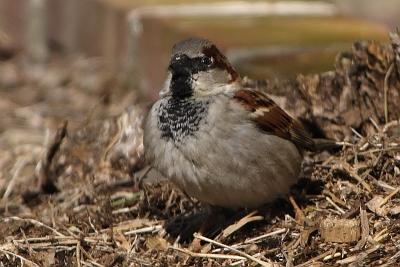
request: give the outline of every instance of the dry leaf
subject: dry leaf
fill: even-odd
[[[390,212],[391,215],[396,215],[400,214],[400,205],[397,205],[397,206],[390,208],[389,212]]]
[[[168,249],[169,245],[168,241],[161,237],[157,235],[158,236],[153,236],[148,238],[146,242],[146,245],[149,250],[163,250],[163,251]]]
[[[384,199],[382,196],[376,195],[370,201],[366,203],[366,205],[368,208],[370,210],[380,216],[385,216],[388,214],[389,210],[390,209],[386,206],[388,205],[381,205],[381,204]]]
[[[136,219],[125,221],[113,227],[113,230],[116,231],[121,231],[132,230],[148,226],[156,225],[160,223],[159,222],[154,220],[150,220],[146,218],[139,218],[141,219]]]
[[[121,232],[117,232],[119,233],[115,233],[114,238],[117,242],[116,241],[117,246],[123,249],[127,252],[129,252],[131,248],[131,244],[130,243],[126,238]]]
[[[245,225],[251,222],[256,221],[262,220],[265,218],[262,216],[252,216],[257,212],[252,212],[241,219],[237,222],[229,226],[223,230],[222,237],[225,238],[227,237],[241,228]]]

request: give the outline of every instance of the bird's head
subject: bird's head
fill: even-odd
[[[205,96],[214,95],[228,90],[229,86],[239,80],[239,76],[227,59],[218,49],[215,45],[206,39],[196,38],[191,38],[182,41],[174,45],[168,69],[168,76],[163,89],[160,93],[160,97],[169,96],[176,97]]]

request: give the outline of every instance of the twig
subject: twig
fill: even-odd
[[[337,204],[341,205],[343,207],[348,208],[348,207],[345,202],[338,198],[335,194],[330,191],[326,189],[324,189],[323,192],[323,194],[328,195],[332,200],[333,201]]]
[[[152,168],[152,167],[153,166],[149,165],[145,167],[139,172],[139,176],[134,178],[137,180],[137,181],[139,189],[143,189],[144,187],[144,180]]]
[[[268,237],[284,233],[288,230],[285,228],[283,228],[260,236],[246,240],[245,239],[244,244],[254,243],[263,239],[267,237]]]
[[[119,214],[128,213],[138,208],[134,206],[132,207],[126,207],[115,210],[112,211],[112,214]]]
[[[272,264],[261,260],[254,257],[246,253],[231,247],[227,245],[223,244],[211,239],[205,237],[195,232],[194,237],[199,239],[213,244],[230,250],[240,255],[261,265],[261,266],[268,267],[272,267],[277,266],[276,264]]]
[[[243,260],[239,260],[235,262],[230,264],[229,266],[236,266],[240,265],[243,266],[246,260],[247,259]]]
[[[381,132],[381,130],[379,126],[375,120],[371,117],[369,117],[369,119],[378,132]]]
[[[365,138],[352,127],[350,127],[351,131],[357,136],[361,139]]]
[[[323,261],[327,261],[332,259],[335,258],[342,256],[348,253],[339,252],[335,252],[337,253],[331,254],[323,258]]]
[[[123,118],[125,116],[122,116],[118,118],[117,122],[118,130],[117,132],[111,140],[107,147],[106,148],[102,158],[103,161],[106,161],[109,153],[115,145],[122,137],[123,133],[124,125],[125,124]]]
[[[389,129],[392,127],[400,125],[400,121],[398,120],[395,120],[391,121],[385,124],[383,128],[383,133],[386,133],[388,130]]]
[[[8,184],[4,194],[1,200],[2,203],[6,203],[7,200],[13,189],[17,179],[19,176],[22,169],[27,165],[28,161],[26,158],[19,158],[15,164],[14,168],[13,175]]]
[[[342,214],[343,214],[347,213],[342,209],[334,202],[328,197],[326,197],[326,200],[333,206]]]
[[[363,155],[372,153],[381,152],[379,153],[383,152],[392,151],[392,150],[394,151],[399,150],[400,152],[400,146],[396,146],[398,147],[390,147],[382,149],[383,148],[377,149],[373,149],[366,151],[360,152],[359,155]]]
[[[72,246],[76,247],[77,243],[81,242],[81,239],[74,237],[68,236],[47,236],[45,237],[29,238],[21,240],[15,240],[12,242],[17,243],[26,244],[26,241],[31,249],[45,249],[53,246]],[[85,243],[92,244],[98,244],[100,243],[104,245],[111,245],[114,243],[104,240],[104,236],[101,237],[87,237],[81,238]]]
[[[162,225],[157,225],[153,226],[145,227],[144,228],[132,230],[124,233],[126,235],[130,235],[146,233],[152,233],[160,231],[163,227]]]
[[[382,200],[378,207],[380,207],[387,203],[388,201],[400,191],[400,187],[399,187],[394,190]]]
[[[20,230],[23,236],[25,242],[24,242],[26,245],[28,249],[29,256],[31,256],[31,255],[33,251],[28,241],[27,240],[26,234],[25,233],[23,229],[21,228]]]
[[[332,254],[332,250],[328,251],[313,258],[301,264],[295,266],[297,267],[301,267],[312,266],[312,262],[313,263],[320,260],[321,259],[325,258],[327,256]]]
[[[382,181],[375,179],[373,180],[376,185],[382,188],[386,191],[391,190],[391,191],[396,190],[396,188],[388,184],[383,181]]]
[[[372,192],[371,187],[355,172],[349,164],[345,162],[342,162],[332,168],[343,169],[360,183],[368,192]]]
[[[384,79],[384,107],[385,123],[388,123],[388,97],[389,83],[389,79],[394,67],[394,65],[392,62],[391,65],[389,67]]]
[[[98,234],[98,232],[93,223],[92,222],[91,216],[89,214],[88,218],[89,224],[92,229],[93,229],[96,234]]]
[[[299,207],[293,197],[294,196],[289,196],[289,199],[292,205],[295,210],[296,219],[298,220],[298,223],[302,224],[304,223],[306,218],[303,212]]]
[[[105,267],[105,266],[100,264],[93,260],[88,260],[89,263],[95,266],[100,267]]]
[[[221,259],[226,259],[241,260],[245,260],[248,258],[241,256],[234,255],[218,254],[202,253],[198,253],[190,251],[190,250],[177,247],[173,246],[170,246],[169,248],[186,254],[192,257],[210,258]]]
[[[80,257],[81,259],[80,252],[80,242],[77,242],[76,249],[76,254],[77,266],[80,267],[81,267],[81,262]]]
[[[346,146],[351,147],[355,147],[356,145],[349,142],[343,141],[339,141],[335,142],[336,145],[344,147]]]
[[[384,228],[384,229],[377,233],[376,233],[372,239],[376,242],[379,242],[388,236],[388,232],[387,234],[388,229],[386,228]]]
[[[297,235],[297,238],[295,239],[287,245],[287,248],[289,248],[293,250],[295,250],[301,243],[301,239],[302,239],[301,235]]]
[[[152,226],[156,225],[160,225],[164,223],[163,221],[153,220],[143,218],[141,219],[136,219],[125,221],[111,227],[103,229],[100,230],[101,233],[109,233],[110,231],[115,232],[132,230],[141,228],[142,227]]]
[[[27,259],[19,255],[4,249],[0,248],[0,252],[4,252],[3,253],[11,255],[20,259],[21,260],[26,262],[36,267],[40,267],[39,265],[34,262]]]
[[[345,259],[336,261],[336,264],[349,264],[354,262],[358,262],[362,260],[368,256],[370,254],[374,252],[380,248],[381,246],[382,245],[378,245],[373,247],[372,248],[360,253],[356,255],[351,256],[346,258]]]
[[[356,244],[355,248],[359,250],[360,250],[363,248],[367,241],[369,236],[369,223],[366,210],[360,207],[360,214],[361,232],[361,240]]]
[[[397,258],[400,258],[400,250],[389,259],[391,260],[397,260]]]

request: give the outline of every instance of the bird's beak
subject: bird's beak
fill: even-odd
[[[188,63],[189,59],[185,56],[177,56],[171,60],[168,70],[175,76],[186,76],[190,75],[189,62]]]

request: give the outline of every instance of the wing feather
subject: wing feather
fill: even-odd
[[[234,94],[234,99],[238,101],[250,112],[249,116],[260,128],[269,133],[291,141],[300,149],[315,150],[315,144],[312,138],[300,123],[289,115],[264,93],[259,91],[246,89],[241,89]]]

